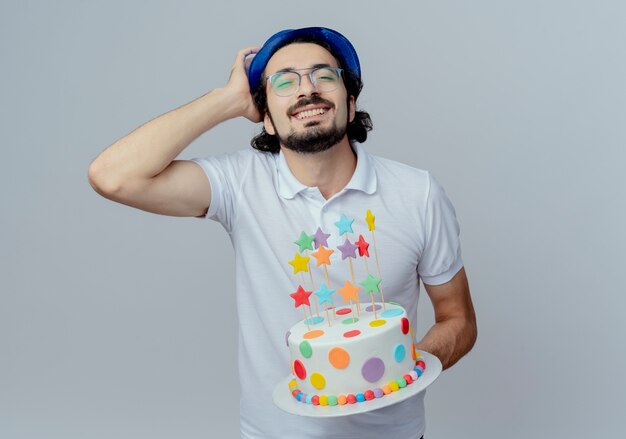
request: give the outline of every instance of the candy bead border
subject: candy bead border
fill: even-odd
[[[356,394],[324,395],[316,395],[306,394],[298,389],[297,381],[293,378],[288,384],[289,390],[294,398],[299,402],[312,405],[332,406],[359,403],[382,397],[386,395],[399,390],[411,384],[421,377],[426,368],[426,364],[423,360],[418,358],[416,362],[413,370],[403,376],[380,387],[372,389],[367,389],[364,391]]]

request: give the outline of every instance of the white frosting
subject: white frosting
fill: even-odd
[[[324,318],[323,322],[307,326],[303,319],[290,329],[288,340],[291,358],[292,372],[296,359],[303,364],[307,375],[302,380],[294,373],[299,389],[306,394],[328,395],[355,394],[380,387],[409,373],[415,365],[413,357],[413,343],[410,331],[405,334],[402,330],[402,319],[407,317],[406,311],[400,306],[388,303],[384,305],[387,312],[401,312],[398,316],[384,317],[383,308],[377,310],[378,319],[374,319],[374,312],[364,311],[368,305],[361,304],[360,316],[357,317],[356,308],[351,314],[332,316],[332,311],[328,311],[332,320],[329,328],[325,313],[320,313]],[[362,372],[363,365],[375,356],[384,362],[384,372],[380,378],[373,382],[366,380]],[[339,347],[349,354],[350,360],[347,368],[339,369],[333,366],[329,360],[329,352],[335,347]],[[321,374],[325,380],[325,386],[319,390],[312,384],[311,378],[314,373]],[[300,348],[302,342],[308,342],[311,347],[311,355],[306,359]],[[315,338],[305,338],[305,334],[319,330],[324,331],[323,335]],[[397,361],[395,350],[403,351],[397,345],[403,345],[405,354],[401,361]],[[344,333],[355,330],[361,331],[359,335],[345,338]],[[375,320],[385,320],[384,324],[375,327],[369,324]],[[359,320],[352,324],[352,316]],[[340,307],[335,312],[342,310],[350,307]]]

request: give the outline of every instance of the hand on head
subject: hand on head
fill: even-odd
[[[247,68],[254,54],[256,54],[260,48],[259,46],[253,46],[242,49],[238,52],[234,63],[231,70],[229,80],[225,87],[228,90],[233,94],[233,98],[237,100],[241,105],[241,116],[245,117],[253,122],[260,122],[262,118],[255,105],[250,90],[247,74]]]

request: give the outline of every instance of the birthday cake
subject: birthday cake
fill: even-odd
[[[352,244],[346,235],[345,243],[336,247],[341,251],[342,260],[348,260],[352,281],[346,280],[343,286],[335,290],[329,288],[328,266],[331,265],[330,256],[335,250],[326,248],[328,235],[319,228],[315,234],[310,236],[303,232],[296,242],[300,251],[290,263],[294,268],[294,273],[308,272],[312,288],[316,284],[311,272],[307,250],[312,250],[315,244],[316,251],[311,254],[324,274],[324,281],[316,292],[308,291],[301,285],[290,295],[295,301],[296,308],[303,307],[304,319],[292,326],[286,335],[286,343],[290,352],[290,365],[293,378],[288,384],[289,390],[297,401],[308,404],[324,406],[333,406],[365,402],[398,391],[417,380],[422,374],[426,366],[414,346],[412,329],[405,309],[400,304],[384,301],[377,253],[374,247],[378,277],[371,275],[366,259],[369,255],[369,245],[362,236]],[[356,259],[357,250],[364,263],[366,278],[363,282],[357,282],[352,259]],[[336,224],[339,229],[339,236],[353,233],[352,224],[354,220],[342,215]],[[374,217],[368,209],[366,220],[374,241]],[[336,291],[342,296],[344,305],[335,307],[332,296]],[[366,305],[360,302],[359,292],[369,294],[371,302]],[[310,298],[314,294],[316,315],[313,315]],[[382,302],[375,302],[374,293],[380,294]],[[302,282],[306,283],[302,273]]]

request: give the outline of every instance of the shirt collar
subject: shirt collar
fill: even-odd
[[[360,144],[354,144],[353,148],[357,156],[357,164],[354,172],[350,180],[342,191],[350,189],[358,190],[368,194],[376,192],[377,180],[371,157]],[[277,162],[277,180],[278,184],[277,191],[280,196],[286,199],[292,199],[299,193],[307,188],[307,186],[298,181],[291,171],[282,150],[278,153]]]

